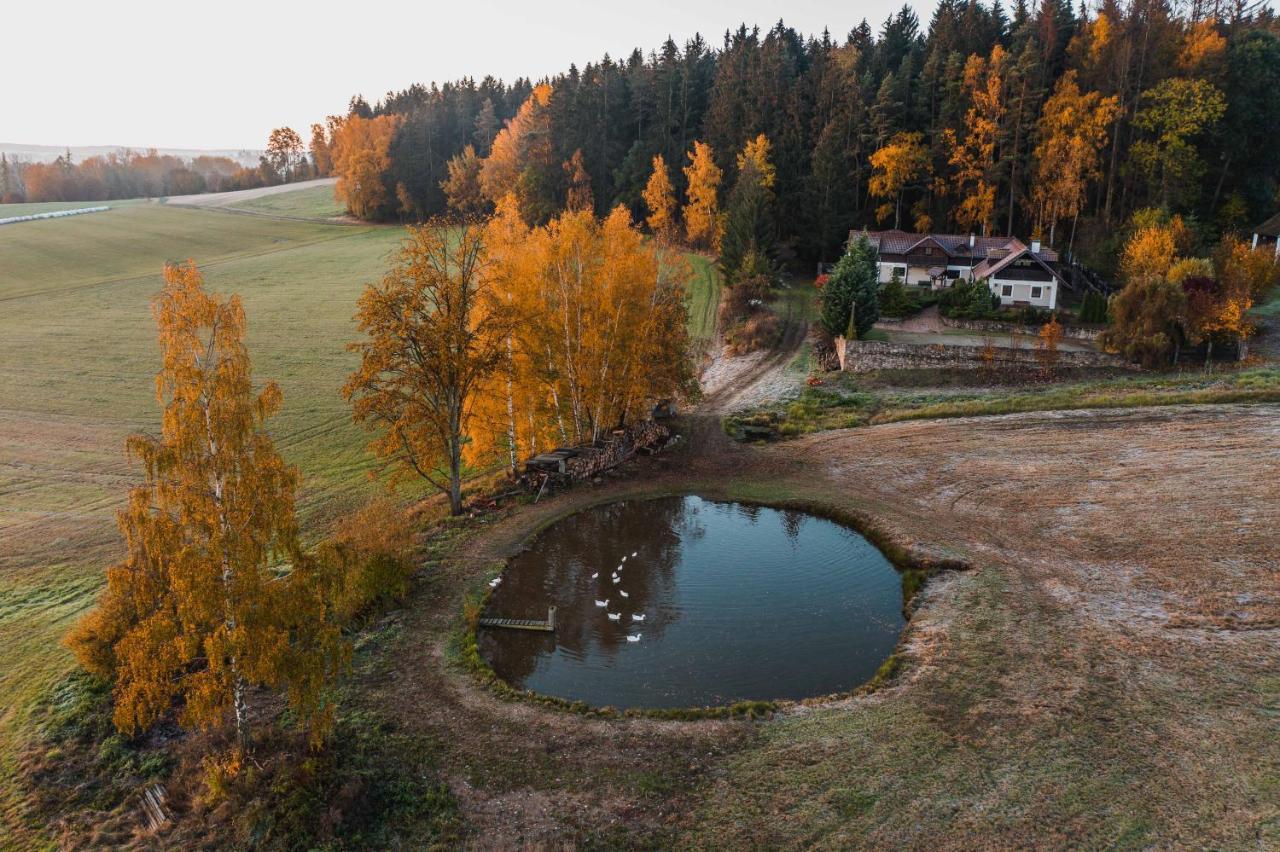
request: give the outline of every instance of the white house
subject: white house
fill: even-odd
[[[907,233],[900,230],[853,232],[850,239],[857,239],[864,234],[878,251],[879,281],[886,284],[896,272],[906,285],[936,290],[945,289],[958,279],[986,281],[1004,306],[1029,306],[1049,310],[1057,308],[1060,287],[1066,284],[1058,270],[1058,254],[1034,241],[1028,246],[1015,238],[968,235]]]

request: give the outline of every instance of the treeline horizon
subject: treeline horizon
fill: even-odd
[[[926,28],[907,5],[874,30],[865,20],[844,37],[806,36],[781,22],[766,31],[741,25],[713,49],[701,36],[616,60],[608,56],[542,81],[550,87],[539,160],[523,162],[522,184],[541,222],[565,207],[571,187],[586,171],[597,214],[624,204],[638,222],[647,215],[642,196],[655,156],[664,157],[679,195],[687,189],[682,171],[697,140],[711,147],[728,191],[736,177],[735,159],[746,142],[763,133],[770,141],[774,163],[779,259],[832,260],[852,227],[923,226],[934,230],[1038,236],[1065,249],[1071,241],[1090,264],[1111,271],[1121,238],[1116,231],[1135,212],[1152,206],[1181,214],[1206,242],[1272,215],[1280,185],[1280,158],[1269,156],[1271,133],[1280,123],[1280,25],[1274,11],[1260,3],[1194,3],[1182,13],[1165,0],[1106,1],[1074,11],[1068,0],[1017,1],[1010,11],[975,0],[942,0]],[[353,96],[348,114],[312,128],[313,154],[346,119],[392,117],[360,166],[384,185],[376,204],[351,212],[372,221],[415,221],[447,213],[451,159],[489,156],[494,139],[534,93],[534,81],[522,77],[510,84],[488,77],[404,88],[373,103]],[[1097,123],[1089,140],[1052,140],[1053,127]],[[873,180],[896,151],[897,180],[887,192]],[[1065,169],[1074,175],[1071,188],[1047,187]],[[314,159],[321,174],[331,167],[323,150]],[[1072,110],[1092,110],[1082,121]]]
[[[245,166],[231,157],[220,155],[203,155],[187,158],[173,154],[161,154],[154,148],[139,150],[127,148],[74,160],[70,149],[50,162],[35,162],[11,158],[0,152],[0,203],[86,201],[163,197],[250,189],[311,178],[317,176],[297,134],[284,128],[272,132],[266,152],[255,166]]]

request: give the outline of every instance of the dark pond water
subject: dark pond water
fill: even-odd
[[[557,606],[557,631],[551,634],[481,627],[480,650],[497,674],[513,686],[598,706],[655,708],[715,705],[750,699],[793,699],[848,690],[868,680],[893,649],[904,625],[900,574],[864,537],[831,521],[797,512],[710,501],[691,496],[616,503],[584,511],[549,527],[510,563],[486,610],[485,616],[543,619],[549,606]],[[620,564],[619,583],[611,579]]]

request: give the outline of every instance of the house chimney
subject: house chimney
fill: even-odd
[[[1041,240],[1032,240],[1031,245],[1031,251],[1034,255],[1040,253],[1041,249]]]
[[[975,235],[972,232],[969,236],[969,244],[970,253],[971,255],[975,247],[976,239]]]

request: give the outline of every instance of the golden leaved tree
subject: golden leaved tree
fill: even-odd
[[[722,228],[722,218],[719,211],[718,192],[722,177],[722,170],[715,164],[713,148],[703,142],[695,141],[693,152],[689,154],[690,164],[683,169],[687,182],[687,202],[683,212],[687,240],[691,245],[718,251]]]
[[[1100,151],[1108,144],[1108,129],[1120,112],[1116,96],[1104,97],[1098,92],[1080,92],[1075,71],[1068,71],[1059,80],[1052,95],[1045,101],[1039,121],[1039,142],[1035,148],[1036,180],[1032,193],[1037,233],[1046,222],[1049,228],[1049,244],[1053,243],[1056,223],[1066,218],[1076,219],[1083,207],[1089,182],[1101,177]]]
[[[993,221],[997,175],[996,153],[1006,109],[1004,86],[1008,54],[997,44],[987,61],[976,55],[970,56],[964,68],[963,87],[969,96],[971,105],[965,117],[965,136],[960,140],[951,128],[944,130],[944,139],[951,152],[949,162],[953,168],[954,194],[959,199],[954,215],[958,225],[965,228],[980,228],[986,235]]]
[[[899,132],[888,143],[873,153],[869,159],[873,170],[867,189],[874,197],[888,199],[877,211],[877,219],[882,222],[892,214],[895,229],[900,228],[902,196],[906,189],[928,178],[931,172],[930,158],[921,133]]]
[[[482,215],[489,206],[481,188],[480,177],[482,162],[472,145],[466,145],[462,152],[447,161],[447,179],[441,182],[441,188],[445,193],[449,208],[455,214],[467,218]]]
[[[347,659],[333,609],[333,579],[300,552],[295,514],[296,470],[282,461],[265,430],[265,421],[281,407],[282,392],[271,382],[255,393],[244,336],[245,314],[237,296],[224,299],[204,292],[200,272],[191,263],[165,269],[165,287],[153,303],[163,358],[155,387],[164,412],[160,437],[133,435],[127,442],[129,453],[144,462],[145,483],[133,489],[117,521],[126,541],[126,559],[110,568],[98,608],[82,618],[67,640],[86,670],[114,680],[114,724],[128,734],[147,728],[180,698],[183,724],[206,729],[219,726],[231,715],[240,747],[249,745],[247,691],[252,685],[286,686],[293,708],[310,723],[313,742],[318,742],[332,725],[332,710],[324,695]]]
[[[503,365],[512,317],[508,304],[494,298],[481,226],[436,220],[409,230],[395,263],[380,283],[368,285],[358,301],[357,323],[366,338],[349,346],[362,360],[342,390],[352,404],[354,419],[379,431],[370,448],[387,462],[394,476],[415,473],[447,496],[454,516],[462,512],[461,488],[465,448],[472,438],[476,401],[484,385]]]
[[[353,113],[335,124],[330,144],[333,172],[338,178],[334,194],[354,216],[364,219],[378,218],[388,212],[392,200],[384,178],[390,167],[390,147],[401,122],[400,116],[387,115],[367,119]]]
[[[602,221],[585,211],[568,211],[542,228],[525,229],[513,201],[507,200],[489,226],[488,242],[494,263],[493,280],[500,299],[523,320],[512,331],[507,367],[492,374],[485,397],[487,442],[476,441],[476,452],[505,455],[509,463],[544,446],[584,443],[640,414],[653,400],[691,389],[684,286],[691,272],[681,256],[647,244],[623,207],[616,208]]]
[[[660,153],[653,158],[653,170],[642,195],[649,212],[646,222],[651,232],[664,244],[669,244],[675,237],[676,229],[677,203],[665,160]]]
[[[483,162],[480,174],[480,184],[486,198],[495,205],[508,194],[514,194],[519,204],[522,215],[527,222],[544,221],[548,216],[554,200],[551,185],[555,163],[549,106],[553,87],[544,83],[536,86],[514,116],[493,140],[489,155]]]

